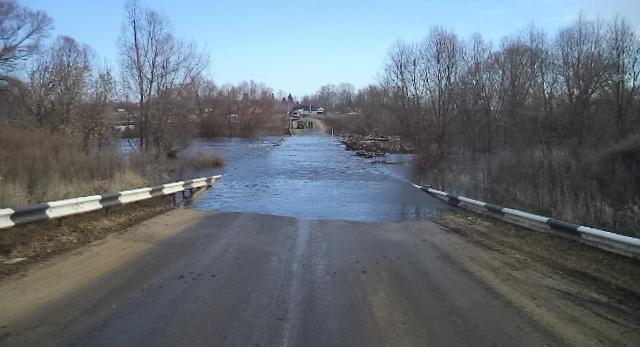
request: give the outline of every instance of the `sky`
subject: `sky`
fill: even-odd
[[[640,0],[515,0],[441,1],[422,0],[325,0],[321,1],[195,0],[141,0],[142,5],[156,10],[168,17],[178,37],[194,41],[206,49],[210,62],[208,74],[219,85],[249,80],[264,82],[273,89],[298,96],[313,93],[325,84],[348,82],[359,88],[378,80],[389,49],[395,40],[414,41],[424,38],[432,27],[436,25],[452,30],[464,39],[476,31],[497,45],[502,37],[516,34],[533,24],[551,34],[572,22],[581,13],[590,18],[612,19],[617,15],[625,16],[636,30],[640,30]],[[123,1],[115,0],[16,0],[21,4],[46,11],[55,21],[52,36],[67,35],[91,46],[102,61],[116,67],[119,61],[117,43],[124,14]]]

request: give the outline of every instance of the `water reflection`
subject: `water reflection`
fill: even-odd
[[[230,139],[198,140],[189,150],[213,150],[225,156],[226,166],[209,173],[221,173],[225,176],[215,187],[204,194],[192,207],[207,210],[263,213],[309,219],[338,219],[364,221],[397,221],[425,219],[437,209],[446,208],[443,204],[412,187],[407,180],[411,174],[410,156],[404,155],[395,155],[388,159],[400,163],[395,165],[372,164],[370,160],[363,160],[346,151],[329,136],[322,134],[312,134],[285,138],[267,137],[256,139]]]

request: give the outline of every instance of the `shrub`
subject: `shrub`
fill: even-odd
[[[115,150],[114,146],[107,145],[98,150],[82,147],[80,140],[64,134],[35,128],[22,128],[5,124],[0,126],[0,207],[19,206],[74,197],[128,189],[157,184],[183,178],[185,161],[168,159],[164,152],[132,152],[124,155]],[[199,167],[212,167],[222,165],[223,161],[219,156],[202,154],[187,163]]]
[[[570,151],[560,146],[551,149],[547,148],[544,153],[536,147],[514,150],[505,148],[493,154],[460,154],[449,158],[436,167],[432,167],[422,174],[424,182],[458,195],[462,195],[513,208],[530,211],[580,224],[593,226],[640,237],[640,230],[637,223],[640,219],[638,180],[640,173],[633,144],[625,142],[603,149],[600,154],[594,154],[592,150]]]
[[[190,165],[195,168],[198,169],[215,168],[220,167],[224,165],[224,158],[221,156],[210,152],[206,153],[199,151],[194,154],[189,155],[187,159]]]

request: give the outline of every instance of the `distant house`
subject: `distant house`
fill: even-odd
[[[116,112],[111,112],[106,115],[108,122],[112,124],[114,129],[119,132],[123,132],[129,130],[134,130],[136,126],[137,120],[137,115],[134,113],[129,113],[126,109],[119,108],[114,111]]]
[[[230,122],[235,123],[239,123],[240,121],[240,115],[238,114],[229,114],[228,117]]]
[[[296,105],[295,105],[289,108],[288,115],[291,116],[299,116],[303,115],[305,111],[305,106],[303,105],[298,105],[300,104]]]
[[[324,114],[324,109],[323,107],[319,107],[313,108],[312,106],[308,105],[304,105],[298,104],[290,108],[288,114],[291,116],[300,116],[309,115],[320,114]]]
[[[115,125],[114,128],[116,131],[121,133],[128,130],[134,130],[135,126],[132,124],[128,125]]]

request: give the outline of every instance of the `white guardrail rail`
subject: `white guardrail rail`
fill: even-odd
[[[79,214],[152,198],[154,197],[170,195],[188,190],[196,188],[209,187],[216,183],[222,176],[218,175],[217,176],[205,177],[130,190],[110,193],[66,199],[16,208],[8,208],[0,209],[0,229],[10,228],[14,226]]]
[[[571,223],[542,216],[475,200],[461,196],[455,196],[445,192],[433,189],[429,185],[423,186],[414,184],[415,187],[425,192],[443,200],[452,205],[460,207],[493,217],[531,229],[545,231],[550,231],[561,236],[576,240],[602,249],[622,255],[635,258],[640,260],[640,239],[586,226],[582,226]]]

